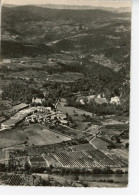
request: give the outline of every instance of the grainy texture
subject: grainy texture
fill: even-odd
[[[48,0],[46,5],[36,1],[24,0],[24,6],[22,1],[10,0],[4,0],[2,5],[1,36],[0,84],[0,185],[31,186],[60,186],[83,187],[126,187],[128,184],[128,164],[129,142],[129,107],[130,85],[130,50],[131,28],[131,2],[117,2],[113,1],[109,2],[99,1],[73,1],[65,0],[65,5],[60,3],[57,5],[55,0],[51,5]]]

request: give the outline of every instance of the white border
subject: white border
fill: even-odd
[[[31,194],[35,195],[42,194],[52,194],[50,195],[60,194],[73,195],[79,193],[82,195],[94,195],[92,194],[99,195],[118,195],[139,195],[139,86],[139,33],[139,0],[132,0],[132,46],[131,55],[132,53],[131,60],[131,107],[130,128],[130,161],[129,168],[130,166],[129,173],[129,186],[126,188],[74,188],[70,188],[42,187],[8,187],[0,186],[0,195],[8,195],[6,194],[14,195],[18,194],[19,195]]]

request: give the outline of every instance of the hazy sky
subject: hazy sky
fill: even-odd
[[[131,4],[130,0],[120,0],[122,1],[114,0],[2,0],[2,3],[9,4],[23,5],[30,4],[56,4],[73,5],[84,5],[97,6],[114,7],[130,7],[131,5]]]

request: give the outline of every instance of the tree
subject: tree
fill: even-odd
[[[93,174],[101,174],[102,172],[103,171],[99,168],[95,167],[93,170]]]
[[[123,171],[118,169],[118,170],[115,171],[116,174],[123,174]]]
[[[30,168],[30,164],[26,161],[25,166],[25,170],[28,171],[29,171],[31,167]]]

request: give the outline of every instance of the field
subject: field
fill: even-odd
[[[115,155],[110,154],[108,155],[105,154],[101,151],[97,149],[93,148],[94,149],[90,149],[79,151],[66,151],[56,152],[50,153],[45,155],[45,159],[51,164],[51,161],[53,165],[61,167],[74,168],[74,167],[79,168],[85,168],[102,167],[108,167],[106,166],[113,167],[125,167],[127,163],[127,159],[121,160]]]
[[[94,149],[94,148],[91,144],[87,143],[88,144],[82,144],[76,145],[69,147],[74,151],[81,151],[85,150]]]
[[[7,147],[25,143],[25,141],[29,142],[29,144],[40,145],[44,145],[58,143],[63,142],[61,141],[71,140],[71,138],[59,134],[49,130],[43,128],[39,125],[31,125],[28,127],[20,128],[18,127],[14,129],[2,131],[0,133],[0,147]]]
[[[35,145],[47,145],[57,143],[59,143],[63,141],[71,140],[72,139],[68,137],[46,129],[40,125],[36,125],[38,124],[34,125],[31,125],[28,127],[24,129],[24,130],[26,134],[27,138],[29,138],[29,144],[32,145],[32,144]]]
[[[85,131],[91,134],[97,134],[98,133],[101,126],[97,125],[90,125],[88,129]]]
[[[29,131],[25,134],[29,137],[29,142],[30,144],[39,145],[43,145],[47,144],[45,145],[56,143],[60,143],[60,142],[69,140],[72,139],[67,137],[54,132],[46,129],[44,129],[40,131],[38,130],[39,131],[35,130],[33,131]]]
[[[63,135],[68,136],[72,138],[78,138],[83,137],[83,135],[81,131],[62,125],[60,125],[58,126],[52,127],[52,131],[56,132]]]
[[[78,175],[79,179],[80,182],[76,181],[79,183],[74,184],[77,186],[75,187],[80,187],[79,185],[86,183],[88,184],[88,187],[119,187],[124,187],[126,186],[128,182],[127,179],[127,175],[119,175],[111,174],[109,175],[101,174],[99,175]],[[74,175],[67,175],[67,174],[60,176],[62,175],[58,175],[52,174],[51,175],[45,174],[37,174],[35,175],[41,176],[44,180],[48,180],[48,178],[50,178],[54,179],[63,185],[66,183],[68,183],[71,187],[74,179]],[[114,182],[115,183],[111,183],[108,181],[113,180]],[[75,179],[74,182],[75,183]]]
[[[4,185],[19,186],[30,186],[34,185],[36,186],[40,184],[40,176],[35,175],[35,177],[32,175],[26,174],[22,174],[6,173],[0,173],[0,184]]]
[[[21,130],[16,128],[17,129],[12,129],[9,131],[10,130],[1,131],[0,134],[0,148],[7,147],[19,144],[23,144],[26,140],[26,136],[24,132],[24,131]]]
[[[77,129],[81,131],[85,130],[90,123],[91,122],[86,122],[82,121],[86,118],[83,117],[83,114],[88,115],[89,115],[91,118],[92,114],[93,113],[85,111],[74,107],[66,106],[64,106],[61,102],[58,106],[58,110],[60,110],[64,113],[68,113],[69,117],[70,115],[72,119],[76,124],[77,125],[76,128]]]
[[[103,150],[108,150],[107,146],[110,145],[105,141],[104,141],[99,138],[95,138],[91,140],[90,143],[91,145],[98,149]]]
[[[65,113],[67,113],[72,116],[74,116],[73,118],[78,118],[82,116],[84,114],[91,116],[92,116],[92,113],[90,112],[85,111],[74,107],[66,106],[62,106],[60,103],[58,106],[58,110],[60,110]],[[75,113],[79,115],[76,117],[75,115],[74,117]]]

